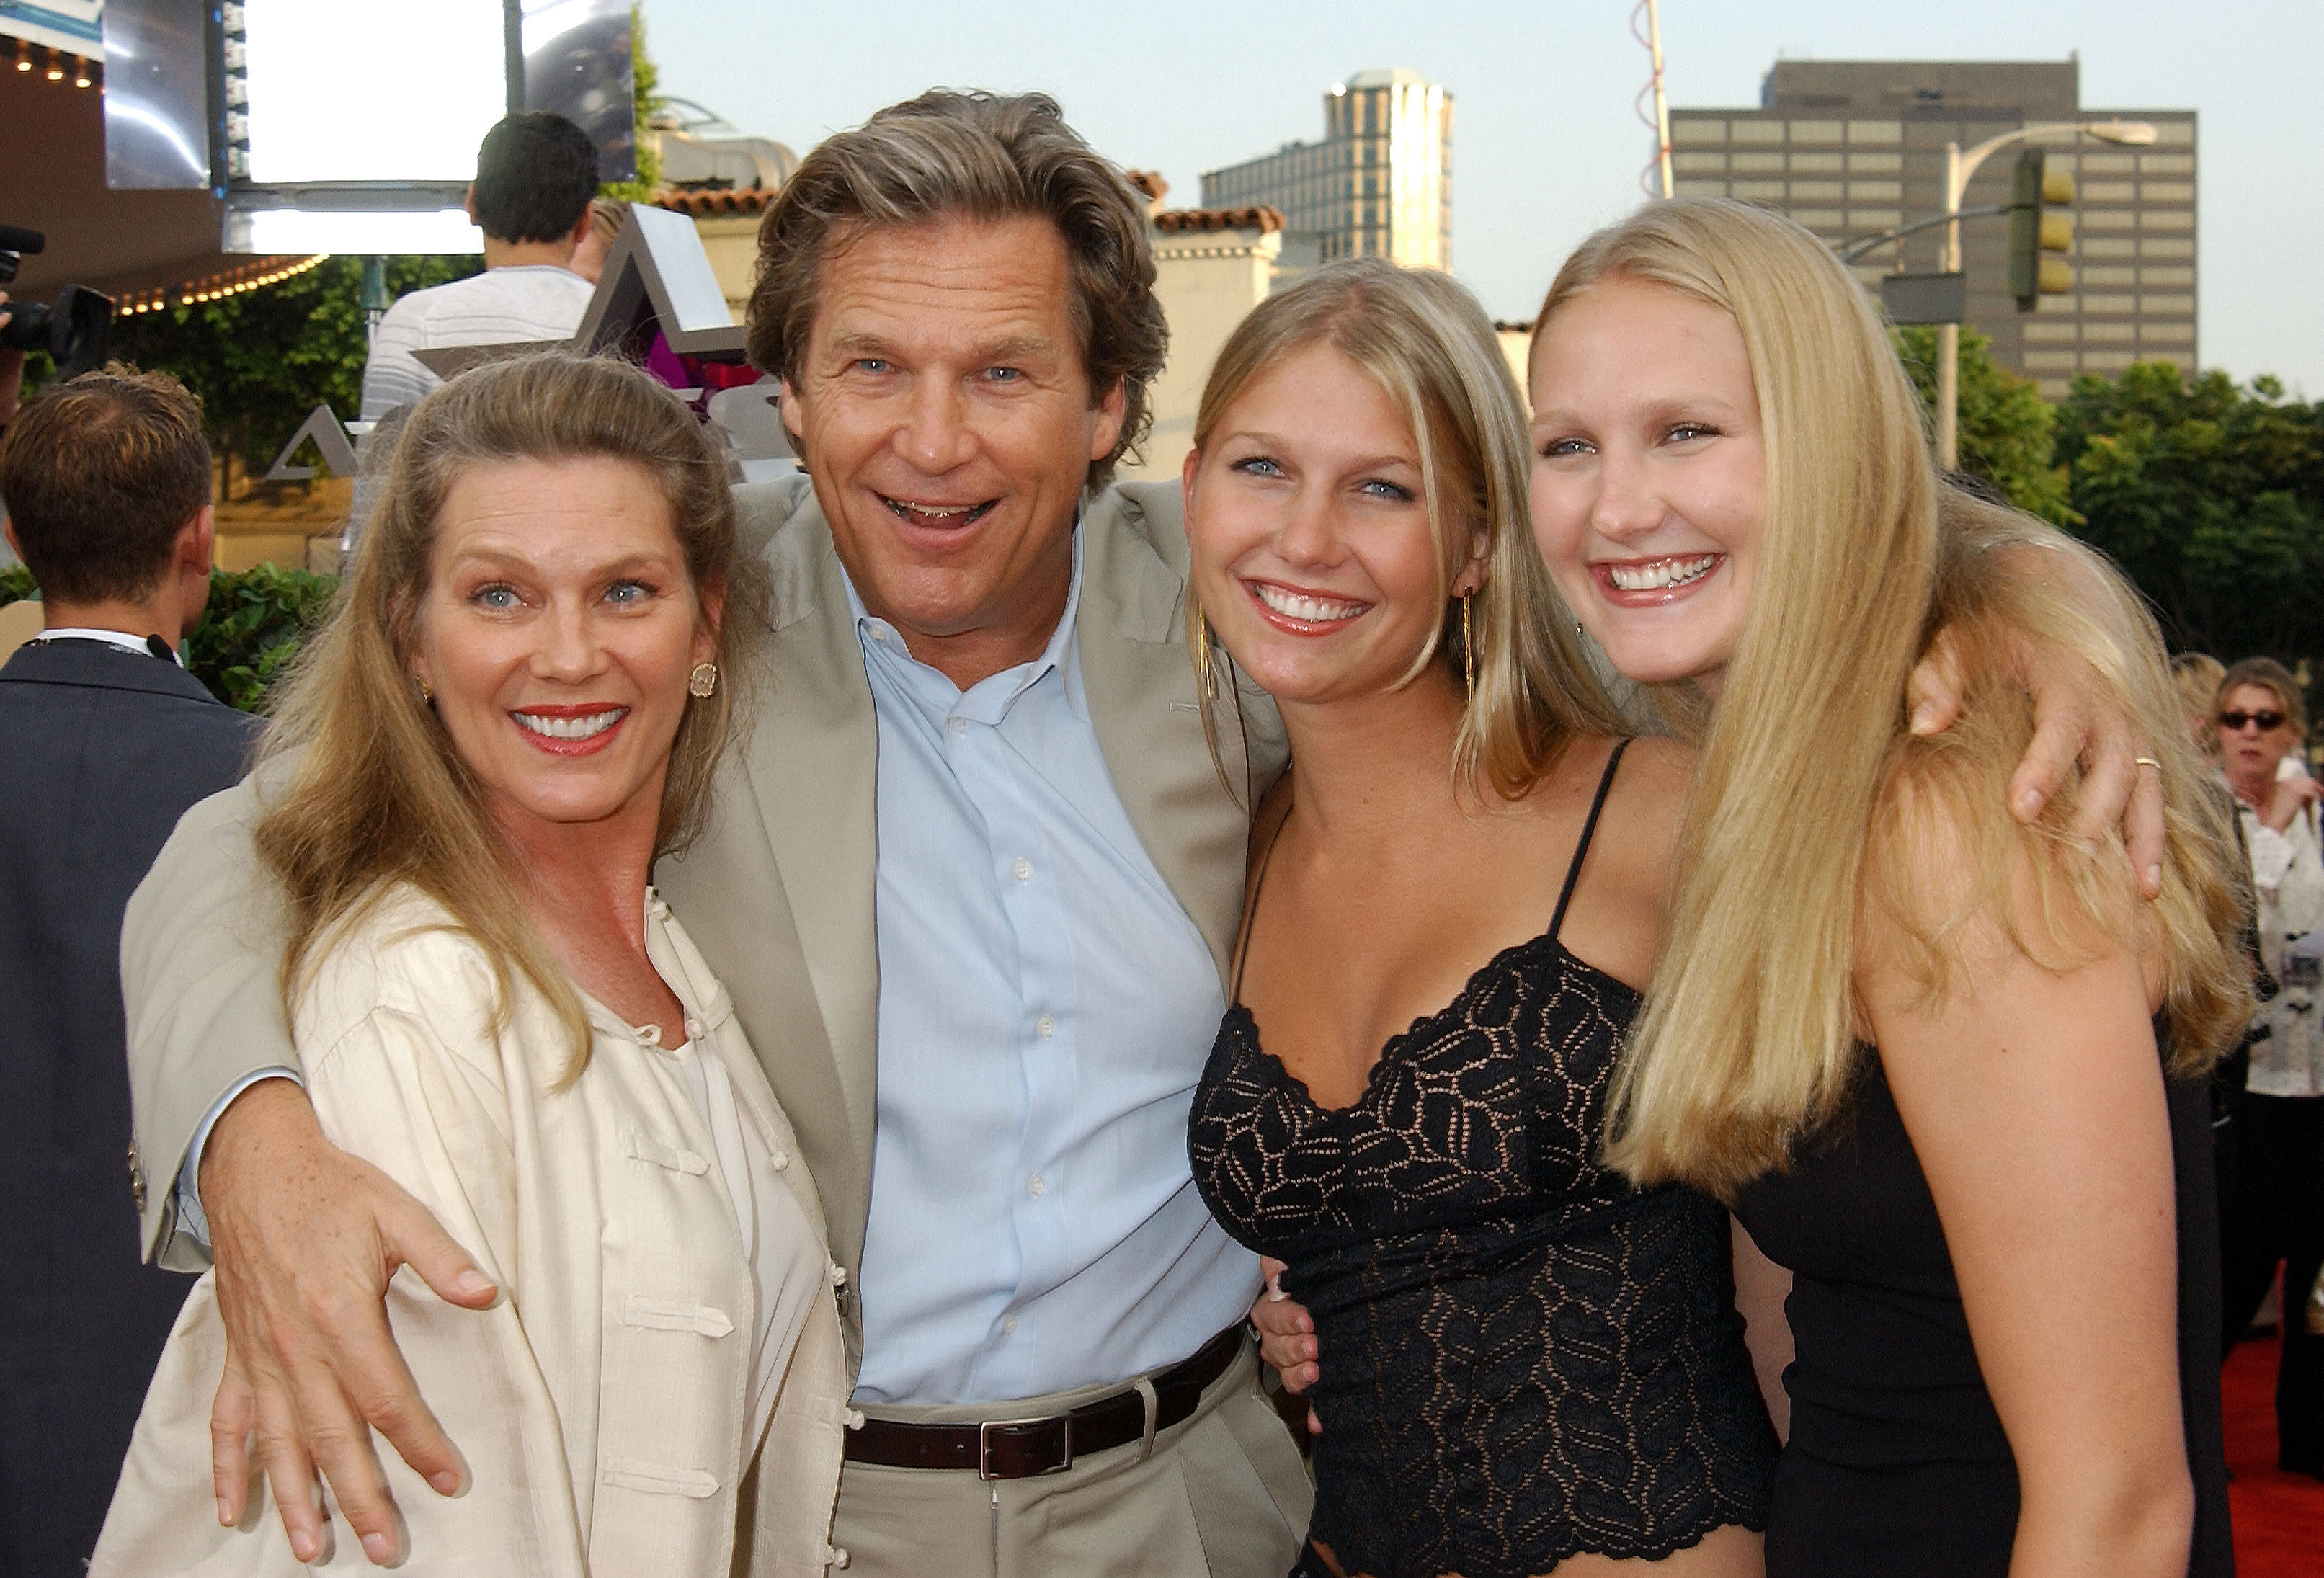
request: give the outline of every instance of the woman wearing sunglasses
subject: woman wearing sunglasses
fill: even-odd
[[[2236,1108],[2237,1184],[2223,1240],[2227,1333],[2242,1333],[2282,1264],[2285,1314],[2277,1400],[2280,1467],[2324,1479],[2324,1335],[2307,1331],[2300,1307],[2324,1264],[2324,1028],[2317,958],[2292,945],[2324,925],[2324,854],[2319,854],[2316,803],[2324,791],[2304,772],[2279,777],[2282,765],[2306,733],[2300,686],[2279,663],[2260,657],[2227,669],[2219,686],[2216,724],[2224,775],[2237,803],[2256,896],[2262,975],[2252,1030],[2247,1084]]]

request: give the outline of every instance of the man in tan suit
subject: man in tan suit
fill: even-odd
[[[936,95],[896,106],[815,151],[768,215],[750,326],[752,359],[785,379],[784,411],[810,477],[740,490],[773,577],[772,668],[746,752],[726,772],[707,835],[657,875],[721,978],[796,1128],[825,1206],[862,1420],[852,1429],[834,1537],[854,1572],[1281,1574],[1296,1556],[1309,1496],[1296,1450],[1261,1395],[1243,1317],[1260,1287],[1255,1261],[1213,1224],[1193,1189],[1183,1144],[1187,1100],[1214,1035],[1240,909],[1249,807],[1282,766],[1278,724],[1260,697],[1199,697],[1185,643],[1185,542],[1176,487],[1110,486],[1111,467],[1140,429],[1165,338],[1139,199],[1042,98]],[[386,1275],[408,1262],[449,1301],[481,1306],[493,1292],[393,1184],[323,1142],[296,1079],[265,924],[253,920],[247,786],[190,814],[133,907],[124,949],[140,1154],[177,1163],[148,1195],[147,1246],[168,1265],[199,1265],[213,1243],[232,1354],[217,1407],[221,1516],[239,1514],[250,1433],[301,1556],[318,1544],[321,1518],[305,1490],[317,1466],[374,1561],[394,1556],[401,1538],[369,1443],[373,1427],[441,1491],[464,1473],[395,1355],[378,1307]]]

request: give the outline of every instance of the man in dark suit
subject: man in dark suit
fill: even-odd
[[[10,541],[42,586],[45,629],[0,669],[0,1573],[14,1578],[78,1578],[98,1534],[146,1388],[191,1279],[140,1264],[138,1220],[146,1181],[132,1147],[118,948],[124,907],[184,809],[243,776],[258,724],[215,700],[181,666],[175,651],[207,602],[213,531],[210,460],[197,401],[175,379],[115,367],[73,380],[25,402],[0,443],[0,496]]]

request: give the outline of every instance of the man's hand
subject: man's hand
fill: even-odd
[[[2087,844],[2096,845],[2118,825],[2143,897],[2152,900],[2160,894],[2165,831],[2160,773],[2141,763],[2154,747],[2135,733],[2132,720],[2098,671],[2079,658],[2052,645],[2020,641],[2014,645],[2016,676],[2032,698],[2036,730],[2008,785],[2010,809],[2022,821],[2034,821],[2078,761],[2084,771],[2080,799],[2071,835]],[[1912,733],[1940,734],[1958,720],[1965,685],[1949,633],[1941,630],[1907,681]]]
[[[1312,1319],[1305,1307],[1291,1300],[1279,1286],[1284,1262],[1262,1256],[1260,1264],[1267,1283],[1250,1316],[1260,1335],[1260,1356],[1278,1371],[1286,1391],[1296,1397],[1320,1379],[1319,1346]],[[1311,1407],[1307,1417],[1311,1434],[1321,1434],[1321,1422]]]
[[[239,1095],[213,1128],[201,1160],[199,1186],[213,1240],[217,1298],[229,1351],[212,1418],[214,1479],[221,1524],[239,1522],[249,1481],[249,1445],[254,1437],[294,1554],[304,1563],[329,1555],[314,1478],[318,1465],[373,1564],[390,1564],[403,1555],[402,1527],[371,1445],[373,1427],[441,1495],[462,1493],[466,1466],[419,1395],[385,1322],[383,1292],[399,1265],[410,1264],[441,1298],[473,1309],[490,1306],[498,1291],[426,1209],[375,1167],[329,1145],[296,1084],[269,1078]]]

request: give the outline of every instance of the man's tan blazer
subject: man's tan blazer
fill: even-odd
[[[832,1250],[853,1281],[859,1268],[869,1205],[876,1107],[878,959],[874,918],[877,734],[872,699],[831,532],[805,476],[737,489],[744,527],[771,572],[770,637],[748,742],[723,765],[712,823],[691,851],[661,863],[656,880],[726,989],[799,1140],[825,1205]],[[1199,928],[1225,979],[1240,914],[1250,806],[1281,771],[1286,752],[1275,709],[1254,689],[1224,690],[1212,709],[1217,761],[1206,739],[1185,640],[1186,550],[1177,484],[1111,486],[1085,501],[1077,642],[1084,693],[1115,788],[1157,872]],[[198,1270],[208,1255],[177,1223],[173,1172],[203,1115],[228,1084],[256,1067],[296,1064],[280,1001],[280,930],[256,879],[248,835],[258,800],[248,782],[189,810],[127,909],[122,954],[137,1150],[158,1164],[144,1199],[145,1247],[165,1265]],[[849,1298],[850,1356],[860,1355],[860,1312]]]

